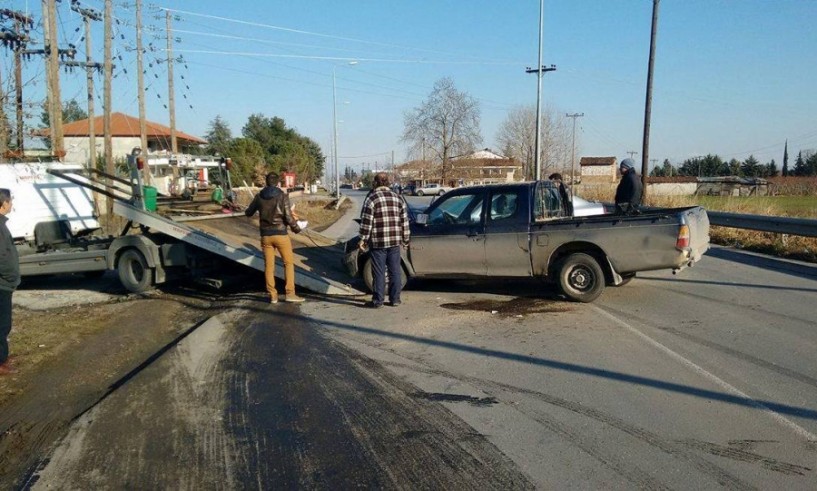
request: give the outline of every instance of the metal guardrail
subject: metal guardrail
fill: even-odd
[[[759,215],[738,214],[721,212],[706,210],[710,221],[710,225],[786,234],[811,237],[817,237],[817,220],[811,219]]]

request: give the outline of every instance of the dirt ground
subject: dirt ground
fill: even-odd
[[[38,461],[62,437],[72,421],[90,409],[166,350],[171,348],[204,321],[237,301],[266,302],[261,273],[247,269],[245,282],[220,291],[211,291],[185,284],[168,284],[142,295],[130,294],[120,286],[114,271],[97,278],[69,275],[27,278],[13,297],[13,331],[8,339],[17,374],[0,377],[0,489],[12,489],[24,486],[22,479],[43,462]],[[333,222],[342,211],[326,210],[326,203],[293,199],[299,212],[316,230]]]

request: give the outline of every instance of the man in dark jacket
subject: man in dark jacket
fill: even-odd
[[[619,169],[622,176],[617,188],[615,196],[616,213],[627,214],[637,212],[641,203],[642,195],[642,185],[641,180],[636,171],[634,161],[628,158],[621,161]]]
[[[394,307],[401,305],[401,292],[402,276],[400,247],[408,247],[410,235],[407,207],[402,198],[389,188],[388,176],[383,171],[374,176],[373,190],[365,198],[361,214],[360,239],[360,248],[370,250],[374,280],[372,300],[365,305],[376,309],[383,305],[385,294],[385,275],[387,270],[389,275],[389,302]]]
[[[288,228],[298,234],[301,230],[293,214],[291,204],[288,195],[279,188],[279,176],[275,173],[269,173],[266,177],[266,186],[253,200],[244,213],[249,217],[259,211],[259,217],[261,244],[265,259],[265,273],[266,287],[269,294],[271,303],[278,303],[278,295],[275,285],[275,258],[276,250],[281,256],[285,270],[285,293],[284,302],[303,302],[304,298],[297,296],[295,292],[295,273],[292,243],[288,235]]]
[[[9,355],[8,336],[12,327],[12,295],[20,282],[19,262],[18,255],[12,236],[7,226],[7,216],[12,210],[12,197],[9,189],[0,188],[0,375],[14,373],[14,369],[10,366]]]

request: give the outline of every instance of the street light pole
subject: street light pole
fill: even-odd
[[[339,200],[340,196],[339,171],[338,160],[338,141],[337,118],[336,87],[336,68],[340,65],[334,65],[332,73],[333,99],[333,136],[334,134],[333,143],[334,148],[333,151],[333,156],[335,172],[335,180],[336,196]],[[356,65],[358,61],[350,61],[347,65]]]

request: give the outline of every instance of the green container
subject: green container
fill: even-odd
[[[223,200],[223,191],[221,187],[217,186],[213,191],[211,195],[211,200],[216,203],[220,204]]]
[[[143,186],[143,195],[145,207],[147,211],[155,212],[157,209],[157,188],[150,186]]]

